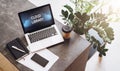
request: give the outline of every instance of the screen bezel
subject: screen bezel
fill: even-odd
[[[23,29],[24,33],[28,33],[29,32],[25,32],[25,30],[22,20],[20,16],[20,14],[25,12],[34,10],[40,8],[47,6],[49,6],[52,18],[53,22],[51,25],[47,26],[48,27],[55,24],[52,11],[51,6],[50,4],[48,4],[38,7],[34,8],[24,11],[18,13],[18,14],[20,21],[21,24]],[[43,29],[44,29],[44,28],[43,27]],[[39,28],[39,30],[40,30],[40,29]]]

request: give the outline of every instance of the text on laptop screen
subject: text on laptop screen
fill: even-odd
[[[24,33],[28,33],[36,31],[44,28],[50,26],[54,24],[54,21],[51,9],[50,4],[49,4],[36,8],[22,12],[19,13],[19,17],[24,31]]]

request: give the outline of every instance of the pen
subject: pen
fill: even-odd
[[[11,47],[21,52],[25,53],[26,52],[20,49],[15,46],[13,46]]]

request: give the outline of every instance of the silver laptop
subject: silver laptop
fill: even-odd
[[[55,24],[51,9],[50,4],[48,4],[46,5],[32,9],[18,13],[22,26],[22,27],[24,31],[26,40],[27,40],[29,50],[32,52],[34,52],[48,47],[62,42],[64,41],[62,36],[57,27]]]

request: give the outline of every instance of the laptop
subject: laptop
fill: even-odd
[[[21,21],[21,23],[25,36],[26,40],[28,44],[28,49],[32,52],[33,52],[46,48],[59,43],[63,42],[64,40],[56,25],[55,24],[51,8],[50,4],[48,4],[43,6],[42,6],[32,9],[18,13],[20,21]]]

